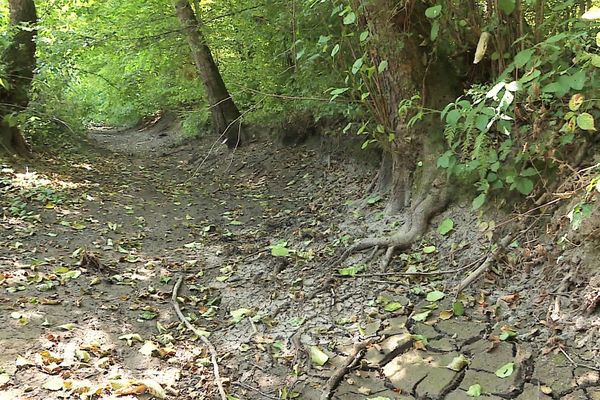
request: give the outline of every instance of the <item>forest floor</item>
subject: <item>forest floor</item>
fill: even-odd
[[[159,121],[154,125],[120,132],[98,129],[77,149],[44,152],[30,162],[30,168],[2,165],[0,192],[4,216],[0,222],[0,399],[148,399],[219,399],[209,349],[179,321],[172,300],[175,285],[184,277],[177,295],[181,310],[215,347],[223,386],[231,399],[326,399],[353,400],[376,399],[468,399],[479,394],[482,399],[600,399],[599,320],[597,313],[586,317],[576,310],[589,286],[584,277],[565,273],[577,260],[575,254],[557,264],[543,243],[525,239],[513,257],[497,265],[480,281],[457,296],[452,289],[489,254],[491,221],[483,221],[465,204],[457,204],[431,222],[434,229],[409,251],[397,256],[385,272],[379,267],[380,254],[358,254],[334,270],[325,263],[358,238],[390,233],[402,224],[402,216],[385,217],[381,197],[363,198],[375,170],[334,151],[333,142],[314,139],[294,149],[259,140],[232,153],[208,139],[186,141],[169,121]],[[454,229],[443,236],[436,229],[445,218],[453,219]]]

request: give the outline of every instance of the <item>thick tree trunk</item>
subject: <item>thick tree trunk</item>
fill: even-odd
[[[195,14],[188,0],[175,0],[174,4],[177,16],[184,30],[195,63],[206,90],[214,127],[218,134],[225,137],[228,147],[233,148],[241,144],[241,128],[240,113],[228,91],[201,30],[201,21],[200,16]]]
[[[387,70],[376,75],[371,90],[371,97],[376,104],[372,107],[380,124],[385,126],[386,132],[393,132],[396,138],[390,143],[384,140],[384,154],[378,176],[380,180],[376,186],[377,190],[389,192],[387,213],[396,213],[407,207],[415,208],[415,204],[421,202],[421,187],[429,186],[435,177],[430,170],[435,168],[435,158],[431,155],[439,151],[442,140],[441,128],[432,117],[409,127],[408,121],[415,115],[415,109],[422,105],[431,108],[435,108],[456,94],[453,88],[458,86],[452,79],[452,70],[448,68],[442,55],[431,54],[431,47],[423,44],[430,35],[431,23],[425,15],[426,3],[404,0],[402,8],[397,0],[374,0],[365,12],[366,24],[369,28],[373,39],[374,47],[370,52],[373,65],[379,65],[384,59],[388,64]],[[410,100],[414,95],[419,95],[421,99],[413,101],[413,107],[399,113],[399,105],[404,100]],[[396,10],[391,17],[389,10]]]
[[[27,107],[29,100],[29,91],[34,73],[36,59],[35,54],[36,49],[35,40],[36,31],[33,29],[37,21],[35,5],[33,0],[9,0],[11,38],[8,46],[2,54],[2,61],[5,68],[7,85],[0,88],[0,146],[5,150],[22,155],[29,155],[29,148],[19,128],[5,118],[15,112],[21,111]],[[23,24],[28,25],[27,29],[22,29]]]

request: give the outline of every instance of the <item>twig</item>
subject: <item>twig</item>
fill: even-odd
[[[208,349],[211,355],[211,359],[213,367],[213,372],[220,396],[222,400],[227,400],[227,395],[223,387],[220,375],[216,349],[203,333],[198,331],[184,316],[179,306],[177,297],[181,285],[183,281],[183,274],[178,279],[173,288],[171,300],[174,309],[178,317],[183,324],[199,338]]]
[[[259,389],[247,384],[240,381],[239,381],[232,383],[235,385],[255,392],[261,395],[262,397],[275,400],[279,400],[279,397],[275,397],[261,391]]]
[[[465,278],[461,282],[456,289],[456,294],[459,293],[476,280],[484,273],[489,269],[492,264],[498,257],[501,251],[502,251],[514,240],[515,234],[509,233],[501,239],[496,248],[488,255],[483,263],[474,271]]]
[[[375,338],[370,338],[355,345],[345,361],[345,363],[338,368],[331,376],[328,380],[319,400],[329,400],[333,394],[333,392],[350,369],[358,363],[362,357],[362,351],[368,346],[375,341]]]
[[[600,372],[600,368],[593,366],[578,363],[572,359],[566,351],[560,347],[559,348],[559,349],[562,353],[575,367],[586,368],[591,370]]]

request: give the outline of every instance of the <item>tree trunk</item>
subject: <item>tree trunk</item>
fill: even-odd
[[[451,67],[447,66],[444,55],[432,53],[430,46],[422,44],[429,39],[431,25],[430,21],[425,15],[425,3],[406,0],[401,8],[396,0],[374,0],[365,12],[366,23],[374,40],[374,47],[370,52],[373,65],[378,65],[385,60],[388,64],[387,70],[376,75],[375,81],[371,87],[371,97],[377,104],[371,108],[375,110],[377,122],[384,126],[387,132],[393,132],[396,138],[390,143],[383,139],[384,153],[379,173],[380,180],[376,188],[389,193],[387,213],[396,213],[409,206],[413,208],[422,201],[425,194],[421,189],[430,185],[435,176],[436,163],[434,154],[440,151],[443,140],[439,123],[433,118],[428,118],[414,125],[407,123],[415,114],[414,110],[423,105],[430,108],[435,108],[446,101],[455,98],[457,83],[453,78]],[[399,112],[399,105],[404,100],[409,100],[418,94],[421,98],[413,100],[413,105],[403,112]],[[397,11],[391,16],[389,10]]]
[[[226,138],[226,143],[229,148],[235,148],[241,144],[241,125],[240,114],[227,89],[202,32],[200,16],[195,14],[188,0],[175,0],[174,4],[177,16],[184,30],[195,63],[206,90],[214,127],[218,135]]]
[[[6,85],[0,88],[0,145],[4,150],[21,155],[28,155],[30,151],[26,142],[20,130],[15,123],[7,118],[12,113],[21,111],[26,108],[29,102],[29,91],[34,73],[36,59],[35,55],[36,49],[35,38],[36,32],[34,28],[37,21],[35,5],[33,0],[9,0],[10,24],[11,35],[9,44],[2,55],[2,62],[5,68],[6,76]],[[21,25],[27,25],[27,29],[23,29]]]

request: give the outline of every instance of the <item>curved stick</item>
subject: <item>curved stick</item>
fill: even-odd
[[[173,288],[171,300],[172,305],[178,317],[183,324],[199,338],[208,349],[211,355],[211,359],[213,367],[213,372],[220,396],[222,400],[228,400],[227,395],[222,385],[217,358],[217,353],[215,348],[212,343],[187,320],[181,311],[178,303],[177,296],[181,285],[183,281],[183,276],[180,276],[175,284]]]

